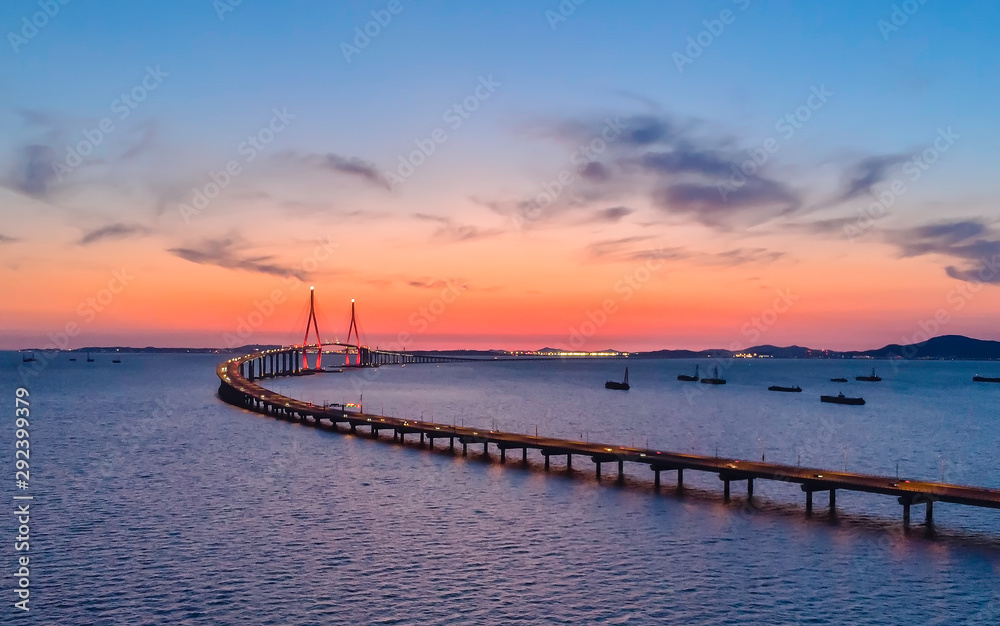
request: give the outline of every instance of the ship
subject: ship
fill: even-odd
[[[704,384],[719,385],[727,384],[725,378],[720,378],[718,372],[718,367],[716,366],[713,371],[713,377],[709,377],[703,378],[699,381]]]
[[[22,362],[25,363],[37,361],[32,351],[28,351],[22,351]]]
[[[1000,383],[1000,377],[986,377],[977,375],[973,377],[973,382]]]
[[[613,381],[607,381],[605,384],[605,388],[615,390],[629,390],[630,386],[628,380],[628,369],[626,366],[625,370],[623,382]]]
[[[86,361],[89,362],[94,362],[94,359],[91,357],[89,351],[86,356]]]
[[[854,378],[858,381],[875,382],[881,382],[882,378],[876,375],[874,367],[870,376],[857,376]]]
[[[830,378],[830,382],[844,383],[847,383],[849,379],[842,377],[838,377],[834,378]]]
[[[792,387],[773,385],[767,388],[769,391],[782,392],[793,392],[797,393],[802,391],[801,387],[798,386]]]
[[[676,377],[678,381],[692,382],[696,382],[700,380],[699,371],[699,367],[700,366],[696,365],[696,369],[694,375],[681,374]]]
[[[848,405],[865,405],[865,400],[859,397],[857,398],[846,397],[842,392],[836,396],[821,395],[820,398],[821,402]]]

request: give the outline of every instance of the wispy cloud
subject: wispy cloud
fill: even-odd
[[[885,237],[899,248],[901,256],[908,257],[934,254],[962,262],[962,266],[949,265],[944,268],[947,275],[961,281],[1000,284],[1000,235],[989,224],[977,219],[970,219],[930,224],[887,232]]]
[[[39,197],[45,196],[50,190],[53,182],[56,177],[53,164],[56,159],[56,153],[51,147],[39,144],[32,144],[23,147],[15,153],[13,169],[9,177],[9,186],[18,191],[32,196]]]
[[[483,228],[478,226],[457,224],[449,217],[420,213],[416,213],[412,215],[417,220],[436,223],[441,225],[432,233],[431,239],[441,241],[458,243],[494,237],[503,234],[504,230],[496,228]]]
[[[86,232],[78,242],[78,245],[84,246],[108,239],[119,239],[139,235],[144,235],[148,233],[147,229],[138,225],[131,225],[119,223],[115,223],[101,228]]]
[[[15,243],[20,241],[20,239],[2,234],[0,234],[0,244],[4,244]]]
[[[216,266],[226,268],[282,277],[293,277],[304,281],[308,280],[308,274],[299,268],[281,264],[274,261],[273,255],[264,255],[254,256],[245,254],[239,249],[244,247],[232,238],[208,239],[194,246],[170,248],[168,252],[193,263]]]
[[[872,186],[885,180],[892,167],[902,163],[909,157],[904,154],[868,156],[850,166],[846,172],[842,190],[834,197],[833,204],[845,202],[869,192]]]
[[[316,154],[318,153],[300,154],[294,151],[285,151],[275,155],[276,160],[286,162],[292,162],[322,170],[330,171],[358,178],[377,187],[387,190],[391,187],[374,164],[356,157],[345,157],[334,153]]]

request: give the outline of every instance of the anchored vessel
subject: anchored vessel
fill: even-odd
[[[802,391],[801,387],[798,386],[792,387],[773,385],[768,388],[769,391],[784,392],[792,392],[797,393]]]
[[[973,377],[973,382],[977,382],[1000,383],[1000,377],[986,377],[977,375]]]
[[[874,367],[870,376],[857,376],[855,377],[857,381],[876,382],[881,382],[882,378],[876,375]]]
[[[628,369],[626,366],[625,370],[623,382],[613,381],[607,381],[605,384],[605,388],[615,390],[629,390],[630,386],[628,380]]]
[[[839,377],[835,378],[831,378],[830,381],[832,382],[843,383],[847,383],[849,379],[842,377]]]
[[[859,397],[857,398],[846,397],[843,393],[839,393],[838,396],[820,395],[821,402],[848,405],[865,405],[865,400]]]
[[[692,382],[696,382],[700,380],[699,371],[699,365],[696,364],[695,374],[693,375],[682,374],[677,376],[678,381]]]
[[[713,370],[713,376],[711,377],[702,378],[700,382],[704,384],[721,385],[726,384],[726,380],[724,378],[720,378],[718,372],[718,367],[716,366]]]

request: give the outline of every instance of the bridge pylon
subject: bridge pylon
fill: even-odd
[[[357,365],[361,365],[361,342],[357,325],[356,320],[355,303],[355,299],[352,298],[351,303],[351,319],[346,342],[349,346],[352,333],[353,332],[358,349],[357,360]],[[350,349],[348,348],[346,356],[346,365],[351,365],[350,360]]]
[[[311,323],[316,335],[316,342],[318,349],[316,364],[316,370],[321,369],[322,343],[320,336],[314,304],[314,286],[310,286],[310,307],[306,325],[305,333],[303,341],[303,370],[309,370],[307,355],[305,348],[308,344],[309,329]]]

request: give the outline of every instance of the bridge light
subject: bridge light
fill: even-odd
[[[310,289],[312,291],[316,288],[313,286],[311,286]]]
[[[355,303],[355,299],[352,298],[351,302],[354,303]]]

